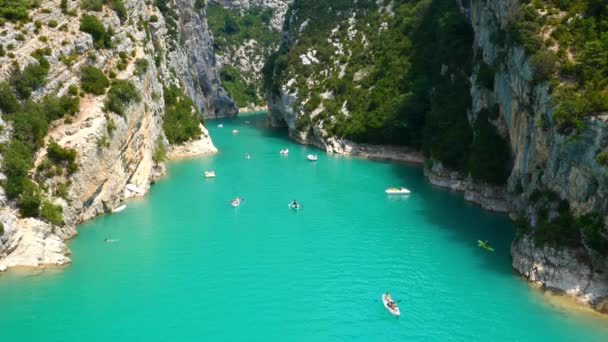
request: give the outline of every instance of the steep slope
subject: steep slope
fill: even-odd
[[[169,2],[136,0],[130,1],[60,1],[48,0],[26,12],[29,18],[9,18],[0,32],[0,43],[6,53],[0,56],[0,108],[2,114],[2,188],[0,192],[0,270],[16,266],[38,266],[69,263],[69,251],[63,241],[76,235],[75,225],[117,207],[123,199],[144,194],[155,179],[164,174],[164,161],[167,155],[176,156],[210,153],[216,151],[203,125],[200,109],[207,115],[234,115],[237,109],[219,84],[209,37],[192,1]],[[182,26],[162,14],[180,10]],[[197,43],[206,41],[208,45],[188,46]]]
[[[575,96],[583,105],[567,97],[574,68],[567,61],[583,66],[589,63],[603,69],[601,62],[586,62],[584,42],[599,39],[607,5],[591,1],[574,2],[573,7],[560,9],[522,3],[516,0],[460,1],[337,1],[330,4],[302,0],[295,1],[287,16],[283,42],[278,52],[270,58],[265,68],[265,87],[269,101],[271,123],[287,127],[293,139],[339,153],[363,144],[376,144],[379,150],[386,144],[414,147],[426,154],[425,173],[432,183],[465,192],[465,197],[489,209],[510,213],[516,223],[519,235],[512,245],[513,266],[523,276],[546,287],[562,290],[603,311],[608,294],[606,214],[608,210],[608,168],[602,164],[601,152],[606,149],[608,127],[602,115],[603,105],[594,92],[605,92],[605,83],[578,83]],[[554,32],[561,32],[564,59],[552,60],[547,57],[556,46],[548,38]],[[592,43],[597,54],[604,54],[608,45]],[[583,37],[574,27],[593,27]],[[580,113],[586,109],[592,116]],[[327,13],[322,18],[314,13]]]
[[[256,1],[213,1],[209,3],[207,11],[207,19],[209,23],[209,27],[214,37],[214,47],[220,69],[220,75],[223,85],[235,100],[241,111],[248,111],[265,108],[262,83],[261,71],[267,57],[276,50],[280,42],[280,29],[290,0]]]

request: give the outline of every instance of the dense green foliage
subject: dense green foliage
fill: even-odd
[[[131,81],[123,80],[114,80],[107,94],[105,105],[106,110],[122,115],[125,113],[126,107],[129,103],[134,101],[137,102],[141,101],[141,97],[138,92],[134,85]]]
[[[80,31],[88,33],[92,36],[95,46],[99,48],[106,48],[111,47],[111,38],[112,34],[110,30],[106,30],[106,29],[102,22],[94,15],[83,15],[81,18],[80,27]]]
[[[5,113],[12,113],[16,112],[19,107],[19,102],[17,98],[14,94],[10,87],[5,81],[0,84],[0,110]]]
[[[155,148],[153,153],[152,158],[155,163],[159,163],[165,161],[167,158],[167,150],[164,142],[160,136],[155,143]]]
[[[511,167],[511,154],[509,144],[499,133],[495,126],[489,122],[490,116],[490,111],[486,109],[478,113],[474,128],[475,138],[470,152],[469,165],[469,170],[474,179],[478,179],[497,185],[505,184],[509,176]]]
[[[608,34],[608,2],[601,0],[550,0],[548,1],[535,1],[527,5],[523,5],[513,23],[509,36],[514,42],[523,45],[531,56],[530,60],[536,72],[536,81],[551,81],[554,86],[555,109],[554,114],[560,132],[566,134],[578,132],[583,128],[585,117],[608,111]],[[543,37],[542,32],[550,32],[550,37]]]
[[[16,21],[27,20],[29,16],[28,13],[30,8],[32,8],[35,3],[31,0],[0,0],[0,22],[7,21]]]
[[[134,74],[138,76],[141,76],[147,72],[149,65],[149,63],[147,59],[140,58],[136,60],[135,61],[135,67]]]
[[[60,205],[56,205],[51,202],[47,200],[43,200],[41,205],[39,214],[41,218],[42,218],[46,221],[55,225],[63,225],[63,216],[62,218],[63,209]]]
[[[84,65],[80,70],[80,77],[81,87],[83,91],[96,95],[103,95],[110,83],[103,71],[93,66]]]
[[[272,10],[258,7],[252,7],[246,10],[227,9],[217,5],[208,5],[207,18],[210,29],[214,36],[214,46],[216,53],[229,57],[253,38],[257,42],[246,48],[247,53],[253,61],[258,57],[265,59],[280,42],[280,33],[270,28],[269,24],[273,14]],[[261,96],[263,88],[258,75],[250,74],[242,75],[240,70],[233,66],[227,65],[221,69],[222,84],[230,94],[240,108],[253,104],[258,105],[264,104]]]
[[[492,153],[480,148],[476,150],[477,156],[470,156],[473,139],[473,132],[468,121],[467,112],[471,105],[469,79],[473,71],[473,31],[455,2],[433,0],[411,1],[394,1],[394,17],[380,11],[375,1],[363,1],[345,0],[328,3],[309,0],[296,0],[292,6],[293,20],[285,24],[293,40],[283,45],[277,53],[270,57],[264,69],[264,86],[270,94],[275,93],[292,78],[296,81],[289,90],[297,92],[301,105],[297,110],[304,113],[298,117],[297,128],[305,131],[312,125],[321,125],[329,136],[335,135],[361,142],[407,145],[422,149],[426,155],[455,169],[466,171],[474,158],[475,163],[481,163],[475,172],[484,174],[498,168],[495,161],[489,161],[479,155]],[[490,66],[481,65],[478,71],[478,78],[486,88],[492,89],[494,74]],[[503,141],[496,133],[496,129],[488,123],[479,125],[478,130],[489,129],[490,133],[479,134],[481,140]],[[307,65],[302,62],[303,56],[312,54],[319,61]],[[493,152],[506,154],[503,159],[510,159],[510,152],[502,144]],[[503,180],[502,174],[498,177],[487,175],[486,179]],[[346,53],[341,54],[336,46],[340,44]],[[349,21],[357,13],[354,23]]]
[[[220,74],[223,87],[228,91],[239,107],[245,107],[251,104],[259,104],[262,102],[256,93],[256,88],[254,84],[248,84],[241,75],[239,69],[229,65],[222,67]]]
[[[218,5],[208,5],[207,18],[210,29],[214,36],[214,46],[217,51],[222,52],[226,46],[239,46],[251,39],[255,39],[260,45],[265,46],[275,45],[280,40],[280,33],[270,29],[268,25],[273,14],[272,9],[264,9],[260,7],[253,7],[246,11],[242,12],[224,8]]]
[[[199,126],[203,119],[201,114],[197,107],[193,102],[191,98],[184,94],[182,90],[174,85],[168,87],[164,87],[165,112],[163,126],[165,134],[170,143],[174,144],[182,143],[201,136],[201,131]]]
[[[42,86],[47,77],[50,65],[48,63],[44,58],[40,58],[38,64],[34,63],[28,65],[22,70],[17,66],[15,66],[10,76],[9,81],[14,88],[18,96],[25,100],[30,97],[32,92]]]

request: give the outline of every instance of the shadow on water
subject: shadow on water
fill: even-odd
[[[419,214],[434,228],[443,230],[448,233],[450,240],[467,246],[475,250],[479,257],[479,267],[506,275],[515,276],[511,266],[510,246],[514,236],[512,225],[507,215],[503,214],[490,212],[473,203],[464,200],[463,193],[435,186],[429,183],[425,178],[421,167],[402,164],[393,164],[393,170],[400,180],[405,181],[404,185],[409,188],[408,183],[415,184],[415,188],[410,189],[415,194],[424,197],[423,208],[418,209]],[[486,251],[478,246],[478,240],[488,240],[495,250],[493,253]]]

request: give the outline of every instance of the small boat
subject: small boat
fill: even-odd
[[[216,175],[214,171],[212,170],[210,171],[206,171],[204,172],[205,178],[212,178],[216,177]]]
[[[289,154],[289,150],[287,149],[281,149],[280,152],[281,155],[287,155]]]
[[[494,249],[488,244],[486,245],[483,241],[479,240],[478,241],[478,246],[483,248],[489,251],[494,252]]]
[[[236,208],[237,207],[245,200],[241,198],[236,197],[238,198],[236,198],[230,201],[230,203],[232,206]]]
[[[117,207],[112,210],[112,213],[117,213],[122,211],[128,207],[126,205],[122,205],[118,207]]]
[[[141,195],[145,194],[145,191],[142,189],[133,184],[127,184],[125,187],[126,189],[130,191]]]
[[[293,204],[293,202],[290,202],[288,205],[289,208],[294,210],[298,210],[303,209],[303,205],[299,203],[296,205]]]
[[[245,121],[245,124],[250,124],[250,121]]]
[[[236,129],[235,128],[232,132],[232,134],[236,135],[237,134],[240,132]]]
[[[318,157],[316,154],[309,154],[308,156],[307,154],[307,159],[310,161],[317,161]]]
[[[246,154],[245,157],[247,159],[251,159],[251,155],[250,154]]]
[[[385,192],[388,194],[410,194],[410,191],[407,189],[403,187],[398,188],[390,187],[385,190]]]
[[[386,294],[382,294],[382,300],[383,304],[388,311],[393,315],[397,317],[400,317],[400,311],[396,303],[396,302],[393,301],[386,298]],[[391,307],[389,305],[390,302],[394,303],[394,305],[395,306]]]
[[[223,128],[223,124],[218,124],[217,128],[218,127],[219,128]]]

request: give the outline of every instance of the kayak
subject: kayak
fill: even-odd
[[[212,178],[216,177],[216,175],[214,171],[212,170],[210,171],[205,171],[204,174],[206,178]]]
[[[483,248],[489,251],[495,252],[494,251],[494,249],[490,246],[484,246],[484,242],[480,240],[478,240],[478,246]]]
[[[280,154],[283,155],[287,155],[289,152],[289,150],[287,149],[282,149],[281,151],[280,149]]]
[[[390,308],[388,305],[389,301],[386,299],[386,295],[384,294],[382,294],[382,301],[386,309],[393,315],[397,317],[401,316],[400,315],[400,311],[395,302],[395,304],[394,308]]]
[[[294,204],[290,202],[288,205],[288,207],[295,210],[299,210],[303,208],[304,207],[300,204],[299,204],[296,206],[292,205]]]
[[[118,207],[113,209],[112,211],[113,213],[117,213],[123,211],[127,207],[126,205],[122,205]]]
[[[223,127],[223,124],[218,124],[218,127],[221,128]]]
[[[251,155],[250,154],[246,154],[245,157],[247,159],[251,159]]]
[[[231,132],[236,135],[237,133],[238,135],[239,131],[235,129]]]
[[[307,156],[308,160],[313,161],[317,161],[318,157],[316,154],[310,154],[308,155]]]
[[[388,194],[410,194],[410,191],[407,189],[403,187],[397,188],[390,187],[385,190],[385,192]]]

